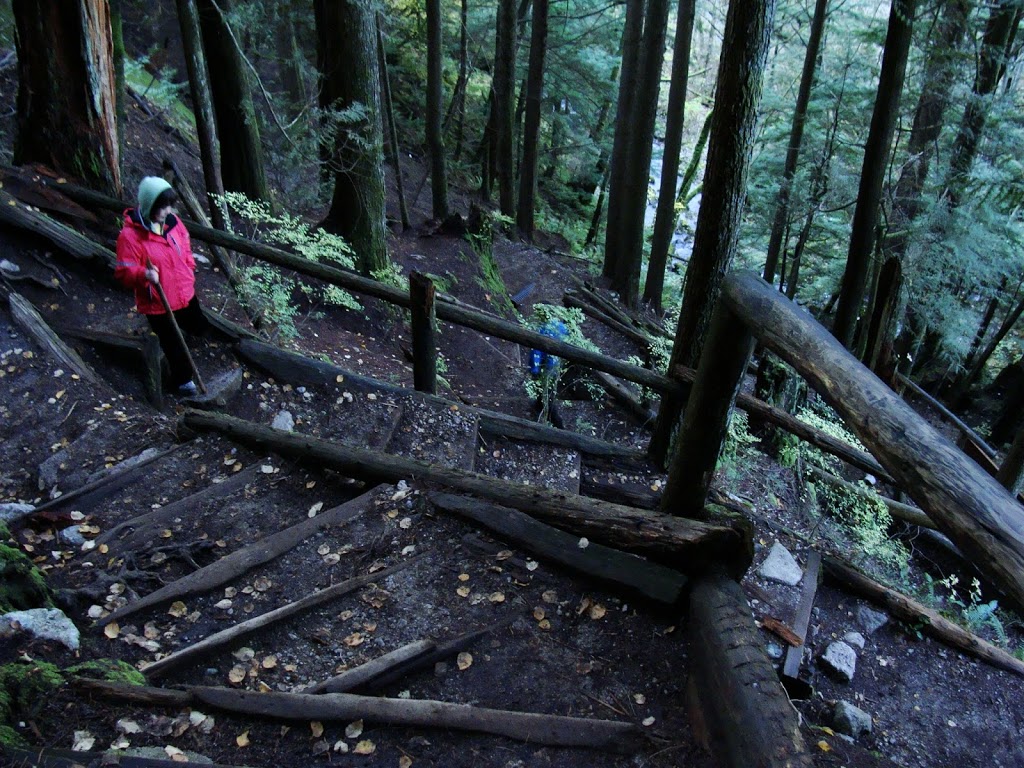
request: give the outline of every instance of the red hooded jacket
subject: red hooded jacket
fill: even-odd
[[[187,306],[195,294],[195,274],[196,264],[190,246],[190,237],[184,225],[175,215],[168,215],[166,223],[167,229],[163,236],[156,234],[144,226],[135,208],[124,212],[124,225],[117,240],[115,278],[126,287],[134,289],[138,311],[143,314],[163,314],[165,311],[155,288],[146,278],[145,271],[150,263],[159,271],[159,279],[172,310],[176,311]]]

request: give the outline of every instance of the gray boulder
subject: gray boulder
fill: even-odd
[[[19,625],[21,630],[30,634],[39,639],[56,641],[63,644],[71,650],[78,650],[80,643],[80,632],[71,620],[61,610],[50,608],[35,608],[28,610],[11,612],[3,615],[0,620],[11,624],[15,622]]]
[[[86,541],[82,534],[78,525],[73,525],[61,530],[58,534],[58,538],[60,542],[68,546],[75,547],[79,547]]]
[[[68,465],[70,459],[70,455],[67,449],[62,449],[49,457],[39,466],[38,475],[39,490],[44,490],[49,489],[57,485]]]
[[[840,701],[836,703],[833,715],[833,725],[836,731],[851,736],[855,738],[872,732],[872,717],[866,712],[846,701]]]
[[[888,621],[888,616],[884,613],[872,609],[865,605],[858,605],[855,611],[855,618],[859,626],[863,629],[866,634],[870,635],[885,625]]]
[[[850,645],[843,641],[835,641],[829,645],[820,659],[821,665],[832,675],[843,682],[850,682],[855,674],[857,656],[855,651]]]
[[[271,424],[272,428],[290,432],[294,430],[295,423],[293,415],[288,410],[280,410],[275,416]]]
[[[843,636],[843,641],[859,650],[863,650],[866,643],[865,637],[860,632],[850,631]]]
[[[30,514],[35,508],[33,505],[29,504],[11,502],[0,504],[0,523],[8,524],[17,521]]]
[[[758,572],[764,578],[792,586],[798,585],[803,576],[803,572],[793,556],[781,543],[776,542],[772,547],[767,557],[761,565]]]

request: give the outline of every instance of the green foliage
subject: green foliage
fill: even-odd
[[[114,683],[130,685],[146,685],[146,677],[129,663],[121,660],[103,658],[74,665],[65,670],[66,675],[102,680]]]
[[[927,604],[937,607],[951,619],[963,625],[976,634],[986,629],[992,632],[1000,646],[1007,647],[1008,637],[1002,620],[998,614],[998,600],[982,601],[980,580],[972,578],[965,597],[958,589],[959,576],[951,574],[937,581],[929,573],[924,573],[925,584],[923,598]],[[937,587],[941,587],[947,592],[943,595],[938,592]]]
[[[298,335],[297,320],[301,314],[295,295],[300,292],[316,302],[353,309],[361,309],[361,305],[349,292],[334,285],[319,283],[312,285],[298,280],[277,267],[263,262],[254,261],[239,268],[242,298],[260,313],[274,329],[274,334],[286,340],[294,340]],[[288,247],[309,260],[350,269],[354,268],[351,249],[342,238],[320,229],[314,231],[302,220],[287,213],[275,214],[267,202],[251,200],[241,193],[229,192],[219,199],[250,227],[247,236],[251,239]]]
[[[194,112],[181,100],[187,89],[187,81],[175,82],[176,74],[174,69],[166,66],[159,68],[157,74],[153,74],[145,68],[149,61],[149,55],[136,59],[126,56],[124,61],[125,77],[125,87],[129,88],[147,100],[161,112],[169,124],[194,140],[196,136],[196,126]]]
[[[892,518],[887,508],[873,487],[863,482],[857,483],[863,493],[857,493],[842,487],[823,482],[814,486],[817,506],[838,523],[856,546],[862,558],[876,563],[886,572],[903,575],[909,570],[909,553],[903,544],[889,535]],[[801,420],[861,451],[866,450],[857,438],[845,428],[837,414],[819,401],[811,408],[802,409],[798,415]],[[839,459],[816,448],[805,442],[799,442],[797,449],[806,462],[834,474],[839,473],[841,466]]]
[[[521,323],[537,330],[550,322],[560,322],[565,326],[567,333],[564,342],[594,352],[600,352],[599,348],[583,334],[582,327],[585,317],[581,310],[543,303],[533,305],[533,314],[529,321],[519,316]],[[528,377],[523,383],[528,395],[534,399],[540,400],[545,408],[549,400],[556,391],[559,378],[564,371],[564,365],[559,365],[554,369],[553,376],[545,367],[537,378]],[[598,397],[604,393],[599,390],[590,392],[592,396]]]
[[[11,535],[6,526],[0,523],[0,613],[48,606],[52,605],[52,596],[44,576],[21,549],[6,542],[11,541]]]
[[[724,442],[718,464],[718,470],[722,472],[727,481],[732,483],[737,480],[742,461],[749,453],[753,445],[760,440],[749,431],[749,420],[747,414],[737,408],[733,408],[727,427],[726,438]]]

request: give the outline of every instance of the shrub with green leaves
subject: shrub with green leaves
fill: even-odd
[[[549,323],[560,322],[566,327],[565,342],[597,353],[601,350],[583,334],[582,325],[585,318],[581,310],[542,303],[534,304],[532,317],[529,321],[520,316],[520,322],[534,329],[538,329]],[[534,378],[529,376],[523,384],[530,398],[541,400],[546,406],[547,400],[557,389],[558,377],[552,378],[545,374]],[[596,397],[604,393],[595,387],[595,391],[590,393]],[[564,365],[557,368],[558,376],[564,373]]]
[[[278,336],[290,341],[298,336],[297,319],[301,312],[296,301],[296,292],[301,292],[316,304],[325,304],[359,310],[361,306],[352,294],[338,286],[324,283],[311,284],[297,280],[276,266],[262,262],[255,261],[239,268],[242,299],[261,314]],[[252,200],[239,192],[229,192],[217,201],[225,203],[235,215],[247,224],[249,239],[290,248],[299,255],[312,261],[354,269],[352,250],[343,238],[320,229],[313,231],[307,223],[286,212],[276,215],[267,202]]]

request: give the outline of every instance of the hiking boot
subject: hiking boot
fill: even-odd
[[[176,388],[179,395],[191,397],[197,395],[198,391],[196,384],[191,380],[190,380]]]

